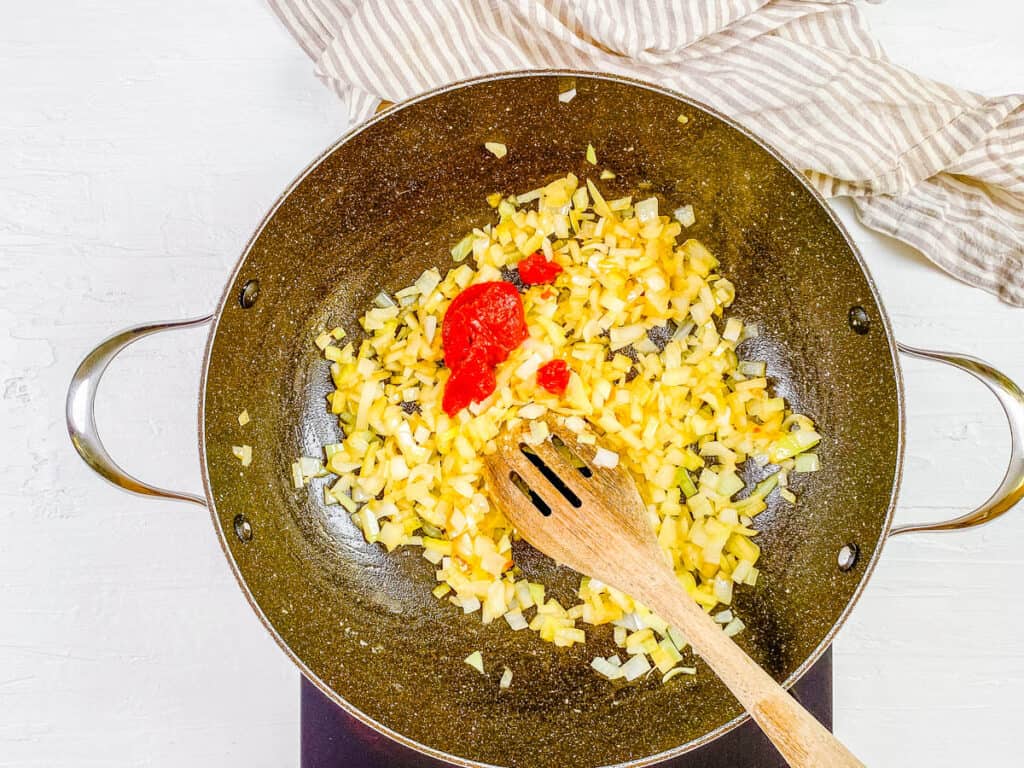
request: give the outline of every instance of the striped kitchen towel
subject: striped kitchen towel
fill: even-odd
[[[892,64],[870,34],[856,2],[840,0],[269,0],[273,9],[315,63],[316,72],[347,105],[354,122],[370,117],[381,100],[399,101],[445,83],[483,74],[519,69],[570,68],[630,75],[678,90],[729,115],[774,145],[827,196],[851,196],[861,220],[868,226],[911,244],[954,277],[994,293],[1007,303],[1024,307],[1024,96],[984,97],[927,80]]]

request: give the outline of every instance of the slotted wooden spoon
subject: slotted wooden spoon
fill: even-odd
[[[486,456],[485,469],[491,493],[520,534],[532,545],[561,564],[598,579],[634,597],[683,633],[697,654],[705,660],[737,698],[793,768],[864,767],[854,755],[725,634],[721,629],[691,598],[677,580],[658,545],[634,481],[626,470],[595,465],[596,447],[579,443],[572,433],[549,421],[551,436],[534,445],[528,445],[529,431],[523,427],[505,432],[499,439],[497,452]],[[587,467],[576,468],[569,455],[575,454]],[[540,508],[527,494],[526,487],[541,501]]]

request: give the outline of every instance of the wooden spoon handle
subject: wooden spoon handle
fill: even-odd
[[[696,653],[703,658],[739,700],[786,760],[794,768],[864,768],[864,764],[855,756],[722,631],[721,627],[699,607],[671,575],[667,575],[658,584],[637,597],[685,635]]]

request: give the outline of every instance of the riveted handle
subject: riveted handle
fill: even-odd
[[[213,316],[208,316],[172,322],[155,323],[128,328],[106,339],[85,356],[73,376],[68,391],[66,405],[67,428],[72,442],[79,455],[97,473],[118,487],[136,494],[167,499],[188,501],[206,507],[205,498],[194,494],[164,489],[143,482],[127,472],[110,456],[100,437],[95,419],[95,402],[100,380],[109,364],[120,352],[137,340],[158,332],[196,327],[210,323]]]
[[[969,373],[986,385],[1000,402],[1009,423],[1011,440],[1011,455],[1007,470],[1000,485],[986,501],[975,509],[951,520],[922,524],[908,524],[893,528],[889,536],[913,532],[932,531],[951,531],[983,525],[1002,515],[1024,498],[1024,393],[1018,385],[1004,374],[987,363],[971,356],[921,349],[899,344],[900,352],[918,358],[946,363]]]

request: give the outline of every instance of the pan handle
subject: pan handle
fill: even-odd
[[[971,374],[989,388],[1000,402],[1009,423],[1011,439],[1011,453],[1009,465],[1002,481],[994,493],[985,502],[975,509],[952,520],[923,524],[907,524],[891,529],[890,536],[913,532],[930,531],[952,531],[981,525],[989,522],[1005,513],[1024,497],[1024,393],[1018,385],[1001,372],[983,361],[970,356],[915,348],[898,343],[899,352],[918,358],[942,362],[954,366]]]
[[[87,354],[71,379],[66,400],[66,423],[71,440],[80,457],[97,473],[118,487],[136,494],[167,499],[188,501],[206,507],[206,502],[203,497],[189,493],[163,489],[146,483],[132,476],[118,465],[107,451],[100,437],[95,420],[95,401],[99,383],[109,363],[130,344],[146,336],[163,331],[196,327],[210,323],[213,315],[179,321],[148,324],[124,329],[103,341]]]

